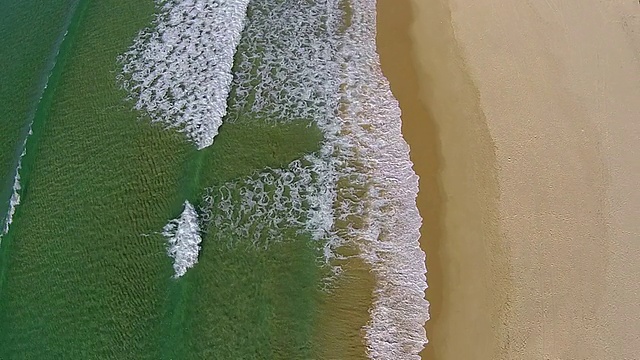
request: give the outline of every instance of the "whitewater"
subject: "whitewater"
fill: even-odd
[[[22,151],[19,158],[15,173],[14,178],[12,189],[12,193],[9,202],[9,208],[7,214],[5,215],[4,222],[2,229],[2,232],[0,232],[0,242],[1,244],[2,237],[8,233],[10,226],[13,221],[13,217],[15,213],[17,207],[20,203],[20,193],[21,189],[20,176],[20,172],[22,169],[22,160],[26,154],[26,145],[28,137],[32,134],[31,128],[28,135],[23,142],[22,147]]]
[[[259,1],[158,1],[161,10],[152,29],[141,32],[130,51],[120,58],[124,71],[120,79],[139,109],[148,114],[152,120],[180,130],[201,149],[212,144],[222,122],[250,121],[242,118],[260,119],[274,124],[305,120],[316,123],[324,135],[320,150],[294,161],[283,169],[266,168],[250,176],[207,189],[197,210],[186,202],[183,214],[164,229],[177,278],[197,262],[201,232],[214,231],[231,246],[248,241],[252,246],[267,247],[274,242],[286,240],[282,232],[289,228],[308,235],[324,248],[324,263],[339,270],[333,263],[334,259],[343,257],[338,250],[343,245],[354,247],[371,268],[376,280],[369,322],[364,330],[368,357],[372,359],[417,359],[427,341],[424,325],[429,317],[429,305],[423,295],[427,287],[425,256],[419,245],[421,219],[417,207],[418,178],[409,157],[409,148],[402,136],[400,109],[381,70],[375,42],[376,26],[376,0]]]
[[[124,69],[119,79],[123,87],[131,93],[131,99],[136,102],[135,108],[145,112],[152,120],[183,132],[201,149],[211,146],[226,113],[226,104],[232,78],[231,70],[234,56],[244,24],[248,0],[157,0],[156,4],[160,10],[151,29],[141,31],[129,51],[118,58]]]
[[[412,168],[408,146],[402,137],[400,109],[381,70],[375,42],[375,0],[334,1],[328,0],[301,4],[293,1],[270,4],[258,1],[250,3],[251,17],[247,22],[234,81],[235,96],[229,100],[238,113],[248,112],[259,118],[284,122],[299,119],[313,119],[323,131],[325,140],[319,153],[306,158],[306,168],[315,184],[298,181],[298,190],[311,193],[312,204],[295,203],[307,209],[305,222],[297,227],[325,242],[325,255],[327,262],[340,255],[334,250],[347,243],[360,249],[360,256],[370,264],[378,280],[370,320],[365,330],[369,358],[375,359],[419,359],[419,353],[426,343],[424,324],[428,319],[428,303],[424,298],[426,283],[425,255],[419,245],[421,220],[416,205],[418,178]],[[282,211],[280,215],[268,214],[268,218],[288,219],[287,226],[296,226],[296,217]],[[247,208],[257,192],[253,190],[237,206]],[[280,201],[273,197],[270,209],[276,208]]]
[[[48,86],[59,56],[61,46],[68,34],[68,30],[65,30],[58,39],[54,45],[52,56],[45,71],[46,76],[42,82],[36,104],[28,116],[27,129],[24,139],[20,145],[19,156],[16,163],[8,211],[3,220],[2,228],[0,232],[0,245],[4,236],[8,233],[14,217],[16,210],[20,204],[22,187],[21,182],[21,175],[23,160],[27,153],[27,144],[29,139],[33,133],[33,128],[38,107],[43,98],[45,92]],[[68,29],[77,4],[72,7],[65,24],[65,29]]]

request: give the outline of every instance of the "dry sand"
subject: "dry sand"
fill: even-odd
[[[426,251],[433,319],[427,326],[429,340],[424,359],[640,359],[640,4],[635,0],[614,1],[582,0],[507,1],[497,0],[418,0],[406,1],[379,0],[380,50],[384,70],[403,109],[404,133],[411,146],[417,172],[422,176],[419,205],[426,220],[422,241]]]

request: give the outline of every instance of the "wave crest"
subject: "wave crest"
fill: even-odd
[[[173,267],[175,272],[174,277],[177,278],[183,276],[189,268],[193,267],[198,261],[198,256],[200,249],[201,237],[197,211],[189,201],[185,201],[183,211],[179,218],[171,220],[163,229],[162,235],[167,239],[168,247],[167,251],[168,255],[174,259]]]
[[[248,0],[155,0],[161,11],[157,16],[152,30],[141,31],[131,48],[118,59],[123,66],[119,79],[124,88],[130,92],[131,98],[136,101],[135,109],[145,111],[153,122],[158,122],[185,133],[200,149],[211,146],[227,111],[227,98],[231,87],[233,59],[245,21]]]

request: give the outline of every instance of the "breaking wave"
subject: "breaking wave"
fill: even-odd
[[[284,233],[290,229],[309,234],[315,240],[324,240],[331,233],[333,224],[332,207],[334,196],[333,189],[319,186],[327,182],[322,179],[327,175],[326,162],[314,155],[307,155],[303,159],[294,161],[281,170],[268,168],[249,177],[235,180],[216,187],[209,188],[203,199],[201,221],[209,227],[208,231],[214,231],[218,240],[228,242],[231,247],[236,242],[250,240],[253,246],[267,248],[271,243],[284,240]],[[326,244],[325,254],[327,261],[334,256],[330,243]]]
[[[2,237],[8,233],[11,224],[17,207],[20,203],[20,192],[21,188],[20,179],[20,172],[22,168],[22,160],[26,154],[26,145],[27,139],[25,139],[23,143],[22,151],[17,165],[12,188],[12,194],[9,201],[9,208],[4,220],[4,222],[0,236],[0,242]],[[29,130],[29,135],[33,134],[31,130]]]
[[[201,149],[211,145],[225,116],[232,75],[233,59],[245,21],[248,0],[155,0],[160,10],[151,30],[141,31],[130,49],[118,59],[123,64],[123,73],[119,77],[120,82],[136,102],[135,109],[145,111],[153,122],[159,122],[170,128],[175,128],[183,132]]]
[[[197,262],[201,229],[229,242],[229,247],[245,240],[256,247],[268,247],[270,243],[284,240],[287,231],[305,232],[323,246],[327,265],[340,254],[335,249],[346,244],[359,250],[359,256],[369,264],[377,280],[370,320],[365,328],[367,353],[370,359],[420,359],[418,354],[427,342],[424,326],[429,317],[428,304],[424,297],[426,282],[425,255],[419,245],[421,219],[416,206],[418,183],[401,130],[400,109],[381,70],[375,42],[376,26],[376,0],[258,0],[246,1],[157,0],[162,10],[155,22],[155,30],[142,32],[130,50],[120,58],[124,72],[121,81],[137,100],[136,108],[147,112],[153,120],[182,131],[201,148],[211,145],[228,107],[227,121],[245,121],[249,118],[277,122],[313,120],[325,135],[320,150],[281,169],[267,169],[207,190],[198,215],[188,201],[181,217],[169,223],[165,229],[177,277]],[[234,71],[231,78],[232,63],[236,48]]]
[[[167,252],[170,257],[174,259],[173,267],[175,272],[174,277],[177,278],[183,276],[189,268],[193,267],[198,261],[198,255],[200,250],[201,236],[198,215],[192,204],[185,200],[183,213],[176,219],[171,220],[163,229],[162,235],[167,239],[168,247]]]
[[[408,147],[401,133],[400,109],[381,70],[375,42],[376,24],[376,0],[320,0],[303,2],[286,1],[252,1],[249,5],[248,18],[236,60],[232,94],[230,98],[230,113],[275,121],[314,120],[323,131],[325,139],[319,152],[280,170],[269,169],[250,178],[239,180],[211,190],[205,198],[209,203],[207,217],[217,226],[228,227],[231,234],[252,240],[255,245],[268,247],[268,242],[281,240],[281,230],[289,227],[308,232],[325,244],[325,256],[328,261],[337,256],[335,249],[344,243],[358,248],[361,257],[369,263],[377,279],[371,318],[365,329],[368,356],[372,359],[417,359],[427,341],[424,326],[429,317],[428,304],[424,297],[426,282],[425,255],[419,245],[421,220],[416,205],[418,178],[412,168]]]
[[[37,105],[29,115],[29,120],[27,126],[28,131],[26,131],[21,147],[20,155],[17,162],[9,205],[8,211],[3,220],[2,229],[0,233],[0,244],[3,236],[7,234],[12,223],[15,212],[21,200],[20,192],[22,190],[20,173],[22,169],[22,163],[27,151],[27,142],[29,138],[33,133],[33,128],[37,109]],[[54,50],[53,55],[48,64],[46,71],[46,75],[41,84],[41,88],[37,102],[38,106],[42,99],[47,88],[58,58],[60,54],[60,48],[64,40],[68,34],[68,30],[65,30],[59,37],[54,45]],[[73,15],[77,6],[77,3],[73,5],[66,21],[65,28],[69,27]]]

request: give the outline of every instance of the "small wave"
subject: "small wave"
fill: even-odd
[[[12,188],[12,194],[9,203],[9,208],[4,220],[2,231],[0,234],[0,243],[2,238],[2,237],[8,233],[11,224],[17,207],[20,203],[20,192],[21,188],[20,179],[20,172],[22,168],[22,160],[26,154],[26,138],[23,145],[23,150],[20,156],[17,167]],[[31,129],[28,134],[31,135]]]
[[[175,272],[174,277],[178,278],[182,276],[198,262],[198,255],[200,250],[201,236],[198,215],[191,202],[185,201],[183,211],[179,218],[171,220],[163,229],[162,235],[167,239],[168,247],[167,252],[170,257],[174,259],[173,267]]]
[[[227,100],[232,79],[231,68],[245,20],[248,0],[155,0],[161,11],[154,22],[154,28],[140,33],[129,50],[118,59],[123,66],[123,73],[118,77],[123,87],[129,91],[132,99],[136,101],[135,108],[146,112],[153,122],[158,122],[181,131],[201,149],[212,144],[227,110]]]
[[[22,169],[22,162],[27,152],[27,142],[29,138],[33,133],[34,122],[37,110],[37,105],[29,115],[29,119],[27,127],[28,130],[25,135],[20,154],[15,170],[14,181],[12,187],[12,192],[9,201],[9,208],[4,220],[0,234],[0,244],[2,239],[8,232],[17,208],[20,203],[21,199],[20,193],[22,189],[20,173]],[[59,56],[62,44],[68,34],[68,28],[77,7],[77,3],[72,6],[65,24],[66,29],[57,40],[54,46],[54,54],[50,60],[46,72],[46,76],[43,80],[37,103],[39,105],[43,98]]]

